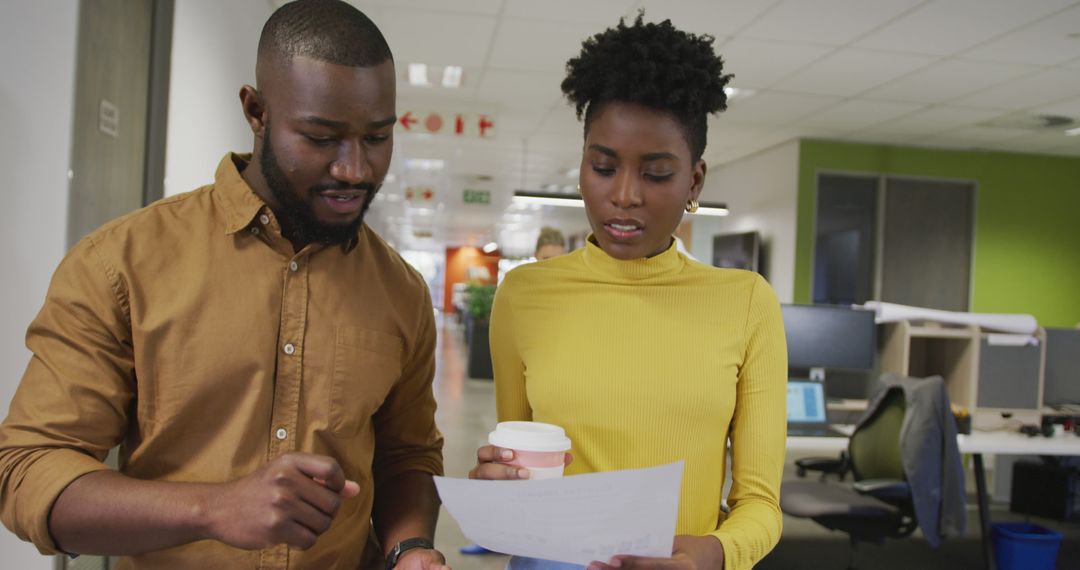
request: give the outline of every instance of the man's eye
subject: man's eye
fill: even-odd
[[[314,144],[320,146],[326,146],[334,142],[335,139],[328,137],[324,137],[308,135],[304,135],[308,140]]]
[[[389,140],[389,135],[371,135],[366,137],[365,136],[365,141],[370,144],[378,144]]]

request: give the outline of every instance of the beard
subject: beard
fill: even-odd
[[[295,188],[285,175],[276,158],[270,136],[271,129],[269,119],[266,124],[266,133],[260,155],[262,174],[272,195],[281,207],[282,212],[275,212],[283,228],[289,228],[287,238],[298,244],[319,243],[330,245],[341,245],[347,250],[351,250],[358,242],[360,229],[365,215],[380,186],[368,183],[353,184],[343,183],[323,184],[311,187],[307,191],[312,197],[325,190],[340,190],[359,189],[365,191],[364,200],[356,220],[342,224],[328,224],[317,220],[311,204],[300,199]]]

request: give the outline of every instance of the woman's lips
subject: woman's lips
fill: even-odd
[[[605,222],[604,227],[605,231],[612,237],[618,240],[628,240],[639,236],[643,234],[644,229],[640,224],[625,222]]]

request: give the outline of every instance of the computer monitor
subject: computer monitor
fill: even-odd
[[[760,271],[759,265],[761,244],[758,232],[752,231],[740,233],[715,235],[713,241],[713,263],[714,267],[743,269],[751,271]]]
[[[1080,404],[1080,329],[1046,328],[1044,380],[1044,404],[1052,406],[1075,406]]]
[[[781,308],[786,334],[789,367],[812,369],[811,377],[822,380],[825,369],[854,370],[872,370],[875,364],[876,344],[875,311],[840,306],[783,304]]]
[[[825,424],[827,419],[825,399],[822,383],[816,382],[789,380],[787,387],[787,417],[789,424],[805,424],[810,423]]]

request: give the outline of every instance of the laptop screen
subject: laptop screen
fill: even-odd
[[[818,382],[789,380],[787,386],[787,415],[788,423],[826,423],[826,409],[822,383]]]

